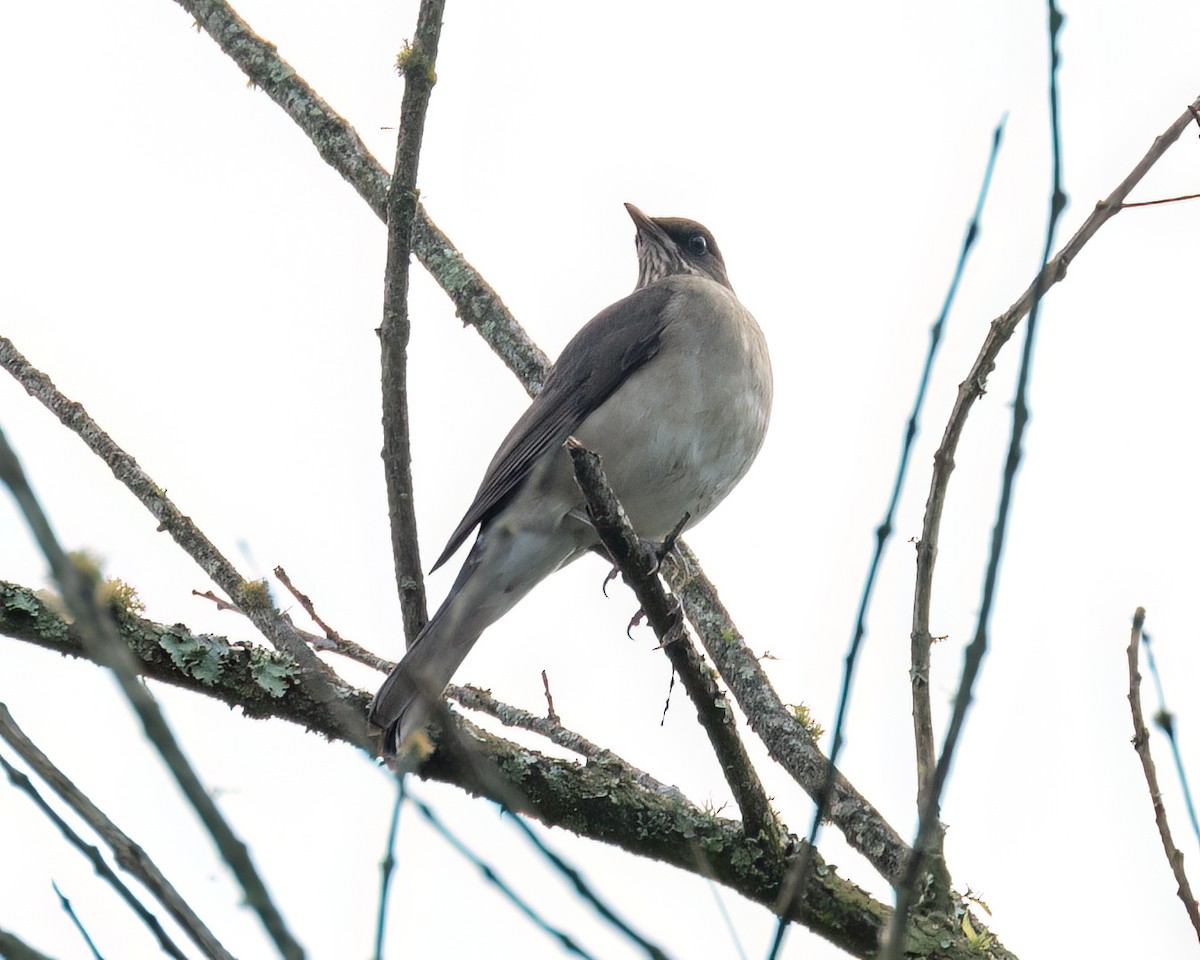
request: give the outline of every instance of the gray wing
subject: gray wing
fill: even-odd
[[[628,377],[657,353],[666,323],[664,307],[676,292],[669,278],[641,289],[604,310],[589,322],[567,343],[546,381],[545,387],[510,431],[493,458],[472,503],[432,569],[436,570],[454,553],[476,526],[485,523],[505,505],[544,453],[562,444],[592,412],[605,402]]]

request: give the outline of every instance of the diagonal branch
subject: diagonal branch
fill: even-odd
[[[263,582],[248,582],[186,515],[166,496],[164,491],[87,413],[83,406],[70,400],[58,390],[48,376],[32,366],[7,338],[0,337],[0,365],[86,444],[159,522],[159,529],[167,531],[181,548],[222,588],[241,611],[278,650],[285,651],[301,668],[301,681],[311,685],[314,698],[324,703],[336,722],[344,725],[350,737],[364,746],[367,742],[365,716],[350,709],[339,699],[336,675],[315,655],[289,621],[277,611]]]
[[[287,61],[280,57],[274,45],[256,35],[246,22],[223,0],[176,0],[244,73],[249,80],[281,107],[313,143],[321,157],[357,191],[378,217],[386,222],[389,175],[370,153],[352,126],[318,95]],[[532,394],[540,391],[551,363],[523,330],[494,291],[430,219],[422,206],[417,205],[412,236],[413,248],[419,259],[454,303],[457,315],[477,331]]]
[[[1128,698],[1130,704],[1134,733],[1132,742],[1141,764],[1154,810],[1156,822],[1166,857],[1177,883],[1177,891],[1195,931],[1200,937],[1200,908],[1192,892],[1183,864],[1183,853],[1174,845],[1149,745],[1149,732],[1145,724],[1140,699],[1141,676],[1138,667],[1138,655],[1145,615],[1144,608],[1138,607],[1134,614],[1130,643],[1127,649],[1127,658],[1130,684]]]
[[[779,823],[738,733],[734,716],[710,669],[689,639],[677,602],[668,598],[657,575],[656,564],[647,553],[607,481],[599,456],[584,447],[572,437],[565,442],[574,465],[576,479],[585,497],[591,523],[641,605],[675,671],[696,708],[698,719],[705,731],[740,811],[748,837],[760,837],[770,850],[780,849]]]

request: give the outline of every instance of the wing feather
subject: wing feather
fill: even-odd
[[[638,290],[604,310],[589,322],[566,345],[548,377],[545,386],[500,445],[487,470],[475,498],[432,569],[436,570],[457,550],[475,527],[488,521],[508,502],[544,453],[562,444],[632,373],[650,360],[657,352],[667,321],[666,304],[677,292],[671,278]]]

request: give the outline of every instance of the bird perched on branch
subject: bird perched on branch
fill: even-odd
[[[690,527],[713,509],[743,477],[761,448],[772,403],[772,372],[765,339],[757,323],[733,293],[720,251],[710,231],[691,219],[652,218],[626,203],[635,226],[639,273],[635,292],[599,313],[567,344],[539,393],[496,451],[473,501],[433,568],[440,568],[478,526],[478,535],[449,594],[377,693],[368,717],[385,753],[392,753],[423,726],[444,689],[480,635],[548,575],[579,557],[600,542],[589,522],[564,441],[572,435],[601,455],[610,482],[635,530],[644,539],[661,540],[687,516]]]

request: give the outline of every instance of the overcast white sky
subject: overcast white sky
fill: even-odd
[[[1030,282],[1041,247],[1049,185],[1045,9],[1037,2],[799,4],[449,2],[419,181],[428,210],[552,356],[591,315],[631,289],[637,273],[625,202],[702,221],[719,237],[733,283],[771,342],[778,396],[766,448],[740,489],[689,538],[752,646],[772,652],[776,687],[831,727],[842,659],[921,361],[982,175],[992,128],[1006,110],[1010,121],[980,239],[951,322],[871,620],[843,757],[846,774],[906,836],[915,818],[907,676],[913,561],[933,446],[988,325]],[[384,228],[281,112],[168,0],[125,4],[51,2],[14,7],[0,36],[7,137],[0,188],[0,329],[123,445],[249,576],[282,564],[340,631],[392,658],[402,649],[379,460],[378,343]],[[1183,956],[1196,942],[1174,891],[1131,746],[1124,653],[1132,610],[1144,604],[1192,773],[1199,769],[1195,386],[1200,204],[1122,212],[1090,243],[1046,301],[1033,376],[1030,425],[985,670],[944,805],[953,878],[990,903],[996,932],[1020,956]],[[312,957],[368,955],[391,786],[364,758],[279,723],[252,723],[203,698],[155,688],[187,749],[253,852]],[[726,788],[679,693],[664,728],[658,726],[669,673],[648,632],[625,639],[630,594],[601,595],[602,564],[587,560],[549,581],[482,640],[459,676],[536,711],[546,668],[563,721],[703,802],[726,803]],[[239,957],[270,956],[262,935],[104,674],[13,641],[0,641],[0,697],[35,740],[145,846]],[[1061,72],[1067,237],[1200,91],[1200,9],[1193,2],[1066,3]],[[0,418],[67,546],[90,548],[142,593],[150,618],[257,640],[249,626],[190,595],[210,585],[98,462],[15,384],[0,379]],[[525,395],[418,267],[413,291],[412,392],[416,494],[424,557],[437,555]],[[389,168],[401,91],[392,60],[415,23],[416,3],[245,0],[237,8],[360,133]],[[934,702],[941,731],[973,624],[1005,446],[1018,343],[1013,340],[968,427],[950,490],[935,590]],[[49,888],[57,880],[109,956],[154,956],[153,944],[20,794],[0,787],[0,923],[56,957],[84,957]],[[554,957],[560,953],[406,809],[390,953]],[[635,926],[677,958],[738,956],[705,883],[554,830],[547,836]],[[580,907],[489,806],[435,785],[414,785],[451,827],[601,958],[639,955]],[[1193,127],[1135,192],[1140,200],[1200,191],[1200,142]],[[44,583],[44,566],[7,498],[0,498],[0,578]],[[747,956],[764,956],[774,923],[767,911],[720,891]],[[758,751],[769,788],[792,831],[806,831],[811,805]],[[1192,866],[1200,862],[1160,736],[1153,739],[1178,840]],[[822,847],[844,875],[885,898],[884,884],[828,830]],[[784,956],[836,957],[834,949],[797,929]],[[455,570],[430,578],[431,601],[440,601]]]

